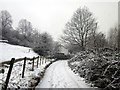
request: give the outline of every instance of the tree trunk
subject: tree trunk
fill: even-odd
[[[84,51],[85,49],[84,42],[85,41],[81,40],[81,50]]]

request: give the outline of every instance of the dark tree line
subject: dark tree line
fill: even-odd
[[[25,46],[33,48],[34,51],[41,55],[45,55],[43,56],[53,54],[53,50],[55,50],[56,46],[55,48],[53,44],[56,43],[51,36],[52,35],[50,35],[47,33],[46,32],[42,33],[38,32],[40,30],[38,30],[33,27],[31,22],[25,19],[22,19],[20,20],[16,29],[13,28],[12,24],[13,22],[12,17],[8,11],[4,10],[0,12],[0,39],[4,40],[8,40],[8,43],[12,44],[17,45]]]

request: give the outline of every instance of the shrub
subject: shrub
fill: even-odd
[[[100,54],[103,56],[100,56],[96,54],[86,51],[82,52],[79,53],[68,62],[68,64],[71,68],[75,72],[79,73],[80,76],[85,78],[87,81],[92,83],[99,88],[102,88],[104,90],[120,90],[117,88],[120,88],[120,61],[114,56],[116,56],[116,52],[112,52],[112,50],[109,52],[105,50],[102,50],[104,51]],[[79,62],[79,64],[74,64],[74,62]],[[119,57],[118,55],[118,51],[117,54],[118,58]],[[110,57],[106,59],[105,57]]]

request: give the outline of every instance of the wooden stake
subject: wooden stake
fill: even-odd
[[[24,59],[24,62],[22,74],[22,78],[24,78],[24,75],[26,63],[26,56]]]
[[[16,58],[12,58],[10,62],[10,66],[9,69],[5,83],[5,86],[3,87],[4,89],[2,90],[7,90],[7,88],[11,74],[13,66],[15,59]]]
[[[36,58],[33,57],[32,69],[33,72],[34,70],[34,59]]]

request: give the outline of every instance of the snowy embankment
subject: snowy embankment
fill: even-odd
[[[35,87],[36,84],[40,81],[43,76],[45,71],[46,65],[47,65],[51,62],[48,60],[47,59],[45,64],[45,62],[42,62],[43,60],[42,58],[40,63],[40,60],[38,64],[38,69],[37,66],[37,60],[35,60],[34,65],[34,71],[32,71],[32,65],[33,61],[27,60],[26,63],[24,75],[24,78],[22,78],[23,65],[24,61],[19,61],[15,63],[14,63],[13,67],[9,81],[8,87],[11,88],[22,88]],[[0,43],[0,51],[1,49],[0,56],[0,60],[2,60],[1,62],[7,61],[12,59],[10,58],[17,58],[15,59],[27,57],[29,58],[32,58],[38,56],[38,54],[34,53],[32,49],[30,48],[20,46],[12,45],[5,43]],[[10,65],[6,64],[4,64],[3,67],[0,67],[0,71],[3,71],[1,72],[0,73],[0,87],[1,89],[2,84],[3,86],[6,79],[9,68]],[[41,65],[41,63],[41,62],[43,63]]]
[[[47,69],[43,79],[41,81],[36,88],[90,88],[90,86],[86,84],[84,80],[82,79],[84,78],[78,77],[80,76],[74,74],[70,69],[67,64],[67,61],[63,60],[65,61],[57,61],[54,63]]]
[[[68,63],[69,66],[73,72],[79,74],[79,76],[84,77],[87,82],[91,83],[91,86],[100,88],[102,90],[120,90],[120,53],[119,51],[115,51],[105,50],[106,48],[101,50],[101,53],[97,53],[97,54],[93,52],[89,51],[81,51],[80,53],[76,54],[76,56],[71,59]]]
[[[37,54],[30,48],[16,45],[12,45],[7,43],[4,43],[0,42],[0,63],[6,61],[8,61],[12,58],[17,58],[15,59],[20,58],[28,57],[31,58],[39,55]]]
[[[21,62],[14,63],[14,64],[10,78],[8,87],[11,88],[23,88],[34,87],[37,82],[42,78],[44,74],[45,68],[46,65],[50,63],[48,62],[41,65],[40,64],[39,62],[39,67],[37,68],[36,64],[37,64],[35,61],[34,65],[35,63],[34,71],[32,71],[32,61],[28,61],[26,62],[26,66],[24,76],[24,78],[22,78],[23,63],[23,61],[19,61]],[[4,73],[0,73],[0,85],[3,85],[6,79],[9,67],[9,65],[7,65],[4,67],[2,68],[6,71]]]

